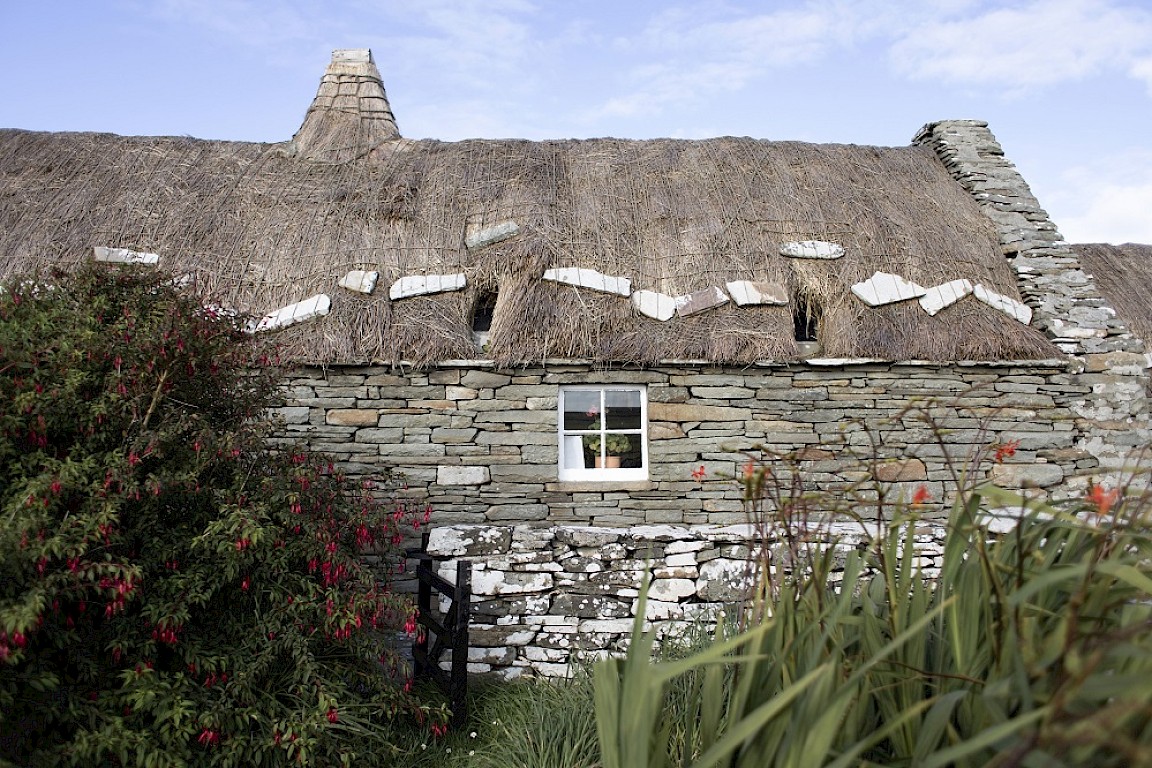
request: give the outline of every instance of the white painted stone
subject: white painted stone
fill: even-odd
[[[845,255],[844,249],[841,245],[826,241],[810,240],[808,241],[793,241],[782,244],[780,248],[780,254],[787,257],[796,258],[819,259],[838,259]]]
[[[415,296],[460,290],[466,286],[466,279],[464,273],[445,275],[426,275],[404,276],[393,283],[389,291],[389,296],[392,301]]]
[[[729,297],[718,287],[713,286],[685,295],[675,298],[676,312],[680,317],[685,317],[712,309],[723,305],[729,302]]]
[[[339,286],[355,292],[366,294],[371,294],[375,289],[379,276],[379,271],[351,270],[345,276],[338,281]]]
[[[126,248],[116,248],[97,246],[93,248],[95,260],[100,262],[128,264],[132,263],[153,265],[158,263],[159,254],[132,251]]]
[[[627,530],[628,535],[635,541],[657,541],[668,542],[680,540],[686,536],[687,529],[679,526],[659,524],[643,525],[634,526]]]
[[[665,602],[677,602],[681,599],[694,595],[696,591],[696,586],[694,582],[685,578],[657,578],[652,581],[650,586],[649,595],[653,600]]]
[[[1002,312],[1024,324],[1028,324],[1032,317],[1032,310],[1026,305],[1009,297],[991,291],[979,284],[974,287],[973,293],[976,299]],[[1064,335],[1068,335],[1067,330]]]
[[[433,527],[429,533],[428,551],[436,553],[440,557],[449,557],[466,555],[476,540],[473,530],[457,526]],[[447,566],[451,568],[450,564],[442,564],[442,567]]]
[[[701,565],[699,578],[697,583],[698,593],[701,599],[712,602],[730,602],[746,599],[755,581],[754,572],[747,561],[726,559],[714,559]]]
[[[684,612],[684,607],[677,602],[665,602],[653,599],[649,599],[646,605],[645,614],[646,621],[667,621],[671,619],[682,619]],[[632,607],[633,614],[639,608],[637,600]]]
[[[919,285],[894,274],[881,272],[876,272],[872,277],[865,281],[853,285],[851,289],[854,294],[870,306],[879,306],[919,297],[925,295],[926,289]]]
[[[698,563],[696,552],[686,552],[681,554],[666,554],[664,560],[664,564],[669,567],[688,566],[696,566]],[[667,553],[671,549],[670,547],[665,549]],[[702,545],[703,541],[698,543]]]
[[[625,296],[631,295],[631,284],[628,278],[605,275],[593,269],[579,268],[556,268],[545,270],[543,279],[595,290]]]
[[[777,283],[760,282],[741,280],[727,282],[726,286],[728,293],[738,306],[761,305],[785,305],[789,303],[788,293],[785,287]]]
[[[646,290],[638,290],[631,295],[631,301],[635,309],[642,314],[660,321],[670,320],[676,314],[676,300],[672,297],[662,293]]]
[[[468,249],[477,249],[503,241],[520,233],[520,226],[514,221],[506,221],[483,229],[471,230],[466,234],[465,243]]]
[[[694,565],[690,566],[683,565],[679,566],[658,566],[653,568],[651,572],[654,579],[696,579],[699,574],[698,568]]]
[[[274,312],[265,315],[255,326],[255,332],[261,332],[276,330],[329,314],[331,307],[331,301],[329,296],[325,294],[318,294],[302,301],[288,305]]]
[[[549,573],[529,573],[486,570],[474,570],[471,581],[473,595],[492,595],[521,594],[531,592],[540,592],[553,588],[553,575]]]
[[[489,468],[484,466],[437,466],[437,485],[443,486],[480,485],[490,481]]]
[[[633,626],[634,620],[629,618],[623,619],[595,619],[582,621],[579,625],[579,633],[587,633],[627,634],[631,632]]]
[[[974,289],[972,283],[966,279],[957,279],[927,289],[925,293],[919,300],[920,305],[929,315],[934,316],[943,309],[953,304],[972,293]]]

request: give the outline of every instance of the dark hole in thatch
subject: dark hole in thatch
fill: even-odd
[[[492,323],[498,297],[496,293],[489,292],[481,295],[478,300],[474,310],[473,317],[472,328],[474,332],[487,332],[491,330]]]
[[[814,297],[798,292],[792,299],[793,315],[794,337],[796,341],[814,342],[818,340],[819,323],[821,318],[821,312],[819,304]]]

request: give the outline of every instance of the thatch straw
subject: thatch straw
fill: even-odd
[[[969,298],[930,318],[914,301],[872,310],[849,293],[850,286],[881,269],[928,286],[963,277],[1012,297],[1020,295],[990,223],[929,150],[775,142],[738,138],[705,140],[467,141],[452,143],[392,139],[353,161],[337,164],[309,162],[280,145],[102,135],[0,131],[0,277],[88,258],[97,244],[160,253],[162,267],[197,274],[201,288],[222,304],[260,314],[322,291],[334,297],[332,315],[281,333],[287,355],[312,362],[432,361],[477,356],[471,340],[471,315],[484,294],[499,291],[489,351],[502,364],[565,357],[640,362],[689,357],[736,363],[797,358],[790,307],[737,308],[733,306],[663,323],[635,314],[627,299],[545,282],[539,278],[547,267],[586,267],[631,278],[633,287],[677,295],[736,279],[776,280],[817,303],[823,314],[819,337],[826,355],[905,359],[1004,359],[1046,357],[1055,353],[1040,334]],[[402,275],[465,272],[469,285],[461,292],[389,302],[386,286]],[[777,254],[781,241],[828,239],[845,245],[847,257],[827,262],[792,260]],[[471,253],[464,245],[465,228],[516,220],[521,235]],[[382,289],[366,298],[335,287],[346,270],[380,270]]]
[[[1152,245],[1127,243],[1123,245],[1097,244],[1080,244],[1070,246],[1077,255],[1085,271],[1093,276],[1100,291],[1135,335],[1147,342],[1152,341],[1152,304],[1147,297],[1152,296]]]

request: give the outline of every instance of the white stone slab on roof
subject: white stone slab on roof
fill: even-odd
[[[337,282],[339,286],[358,293],[369,294],[373,293],[379,277],[379,271],[351,270]]]
[[[124,248],[116,248],[97,246],[94,249],[94,257],[96,261],[111,263],[119,263],[128,264],[133,263],[154,265],[158,263],[159,255],[154,253],[139,252]]]
[[[842,258],[845,254],[844,248],[839,244],[825,241],[813,240],[806,241],[794,241],[783,243],[779,250],[781,255],[793,258],[820,259],[828,260]]]
[[[609,276],[592,269],[590,268],[561,268],[549,269],[544,272],[543,279],[603,292],[611,293],[627,297],[631,295],[631,284],[629,279],[625,277]]]
[[[329,313],[331,308],[330,296],[324,294],[318,294],[302,301],[291,304],[264,316],[255,326],[255,332],[261,332],[276,330],[300,323]]]
[[[1026,305],[1009,297],[989,290],[979,283],[974,287],[973,294],[976,299],[1002,312],[1024,324],[1028,324],[1032,317],[1032,310]]]
[[[417,275],[401,277],[390,286],[389,296],[392,301],[415,296],[462,290],[466,284],[466,277],[462,272],[444,275]]]
[[[853,285],[851,289],[856,296],[871,306],[879,306],[917,298],[926,294],[926,289],[897,275],[878,271],[869,279]]]
[[[465,243],[469,251],[497,243],[517,235],[520,231],[519,225],[514,221],[505,221],[489,227],[470,229],[466,232]]]
[[[784,285],[778,283],[741,280],[726,282],[728,293],[738,306],[761,305],[785,305],[789,303],[788,291]]]
[[[957,279],[928,288],[924,295],[919,300],[920,305],[929,315],[934,316],[943,309],[955,303],[973,292],[973,284],[968,279]]]
[[[638,312],[646,316],[662,321],[670,320],[676,313],[676,302],[675,298],[662,293],[646,290],[639,290],[631,295],[631,302]]]

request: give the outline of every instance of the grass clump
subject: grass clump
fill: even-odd
[[[844,552],[829,546],[807,547],[803,563],[761,590],[747,627],[682,660],[652,662],[653,637],[637,622],[627,657],[600,662],[594,670],[597,724],[604,768],[651,766],[1008,766],[1127,766],[1152,764],[1152,583],[1147,574],[1152,555],[1147,500],[1095,487],[1086,500],[1059,506],[1037,503],[989,485],[967,491],[952,509],[940,573],[926,574],[913,555],[918,516],[915,506],[900,506],[891,520],[882,522],[871,547]],[[1012,524],[1004,533],[993,532],[987,509],[1014,510]],[[842,589],[831,585],[838,558],[842,560]],[[744,482],[758,482],[754,466]]]

